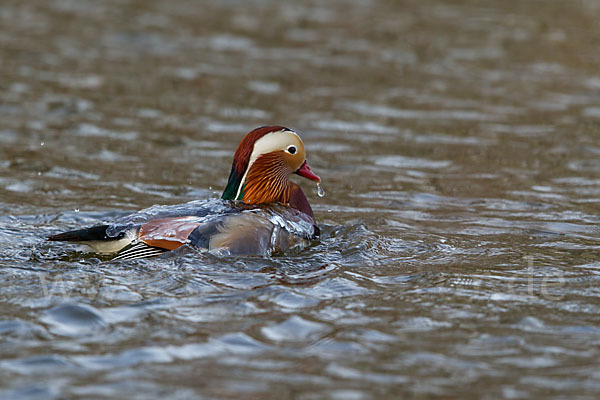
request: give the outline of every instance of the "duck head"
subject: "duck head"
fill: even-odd
[[[255,129],[247,134],[242,140],[235,153],[228,183],[222,195],[223,199],[242,201],[247,204],[281,203],[294,205],[298,200],[299,190],[303,199],[299,199],[309,205],[300,188],[289,180],[292,174],[296,174],[320,183],[320,178],[311,170],[306,161],[305,149],[303,143],[298,134],[287,128],[280,126],[266,126]],[[308,215],[312,215],[312,209]]]

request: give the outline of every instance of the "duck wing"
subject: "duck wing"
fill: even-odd
[[[282,206],[266,206],[260,208],[248,209],[235,214],[224,215],[197,227],[189,236],[190,244],[224,255],[258,255],[267,256],[277,252],[284,252],[292,248],[299,246],[303,247],[318,234],[314,221],[311,217],[297,210]]]

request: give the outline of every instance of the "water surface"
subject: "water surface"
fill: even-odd
[[[600,397],[600,277],[598,216],[600,188],[600,9],[596,1],[345,1],[280,3],[276,1],[221,2],[157,1],[5,1],[0,6],[0,367],[0,398],[294,398],[298,399],[461,398],[596,398]],[[50,233],[113,220],[155,204],[173,204],[218,197],[227,180],[232,155],[244,133],[264,124],[281,124],[301,132],[313,170],[322,177],[327,196],[320,198],[311,182],[298,180],[309,197],[322,230],[322,241],[301,252],[272,258],[221,258],[187,249],[155,259],[113,263],[43,239]]]

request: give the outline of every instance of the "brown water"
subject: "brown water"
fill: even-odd
[[[0,11],[0,398],[43,398],[370,399],[393,398],[600,398],[600,62],[600,3],[594,0],[496,1],[222,1],[218,2],[115,0],[3,0]],[[222,258],[186,251],[144,261],[111,263],[44,240],[46,234],[111,220],[154,204],[173,204],[218,196],[226,182],[233,152],[245,132],[264,124],[283,124],[302,133],[313,169],[322,177],[327,196],[319,199],[313,184],[302,181],[323,231],[321,243],[296,255],[270,258]]]

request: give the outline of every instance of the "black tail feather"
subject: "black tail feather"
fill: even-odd
[[[47,237],[47,240],[52,241],[77,242],[99,241],[116,240],[123,238],[125,233],[122,232],[115,237],[109,237],[107,234],[108,225],[100,225],[89,228],[65,232]]]

